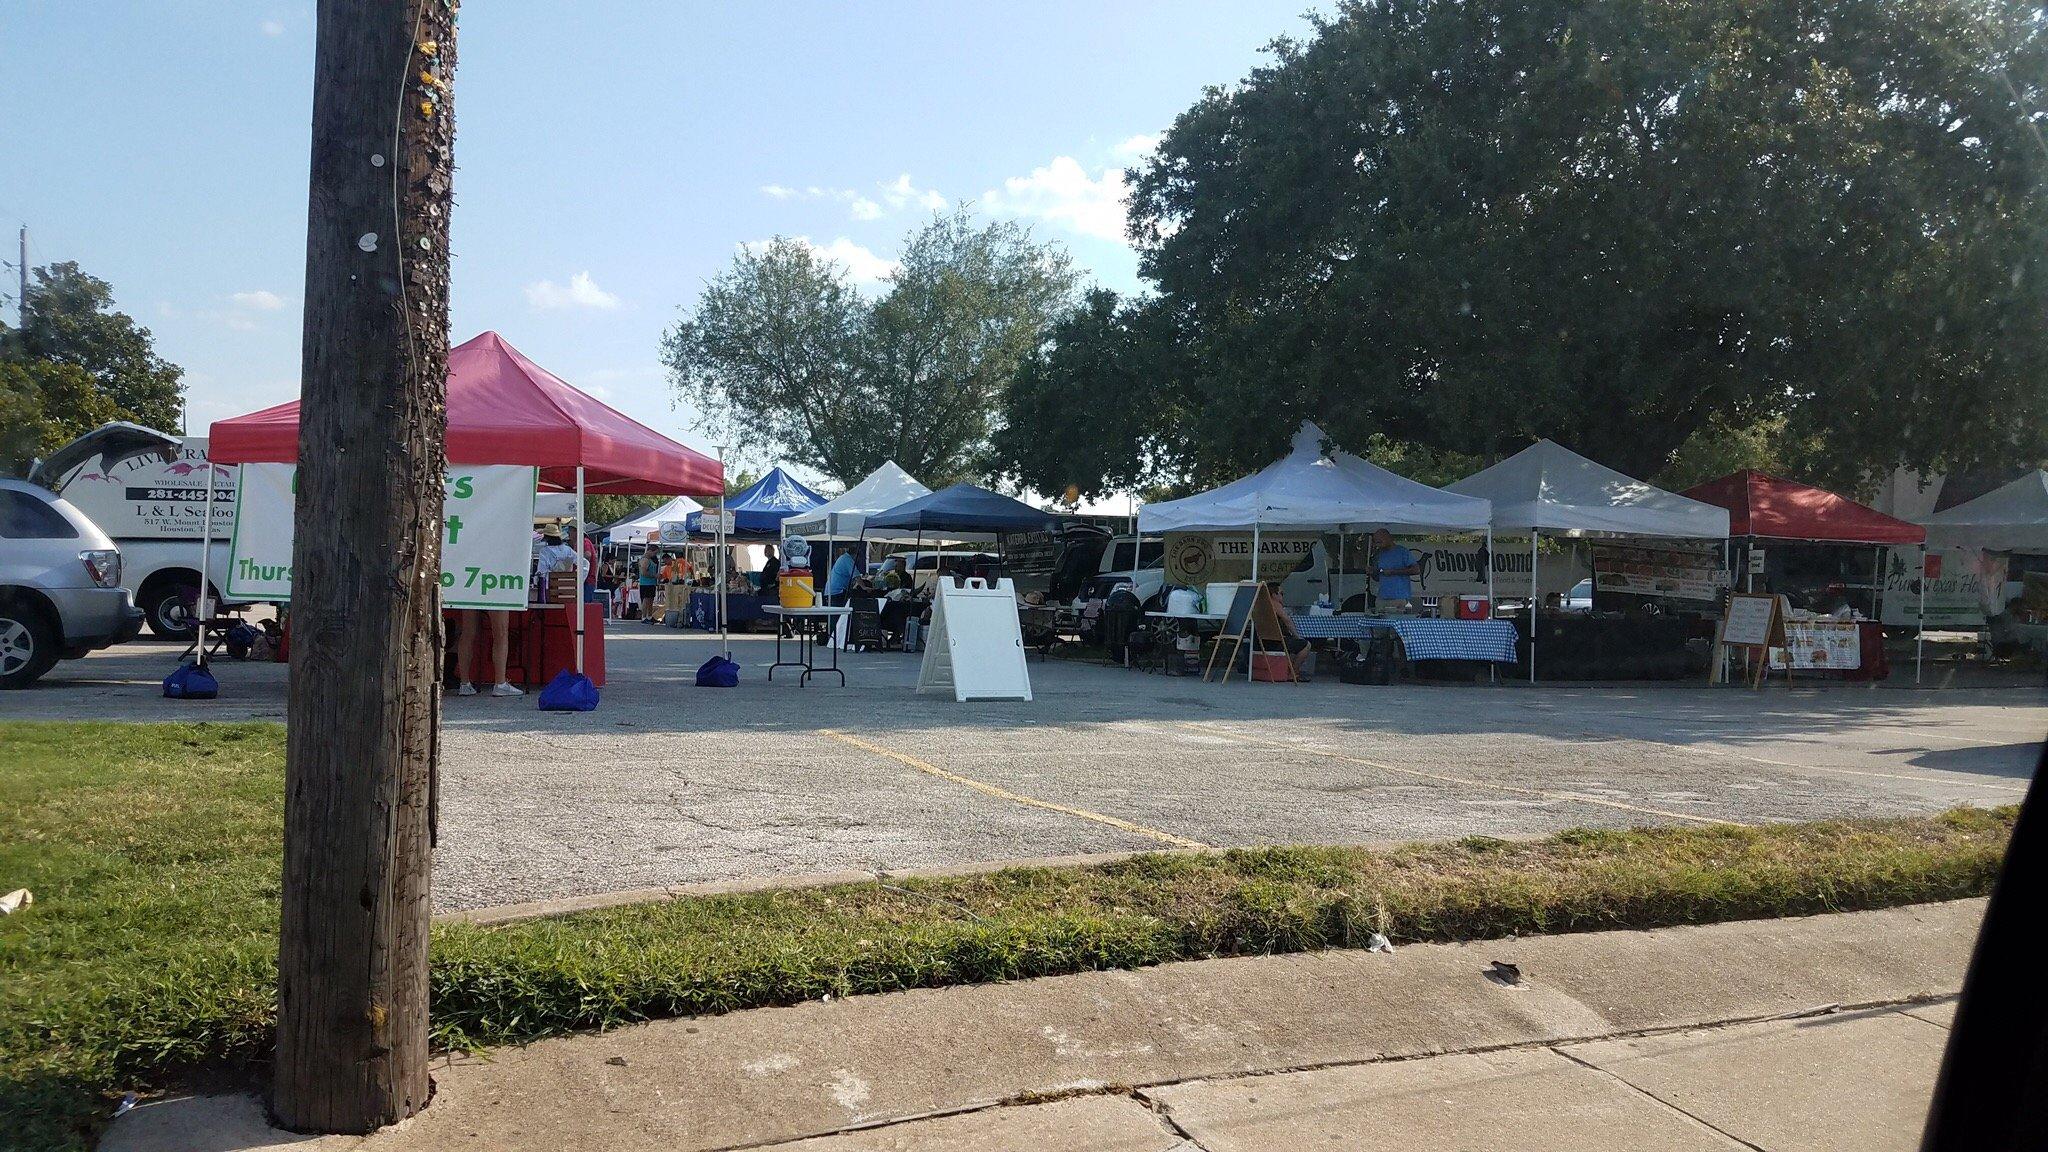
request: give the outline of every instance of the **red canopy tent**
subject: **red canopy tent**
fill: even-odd
[[[644,495],[667,494],[708,495],[724,491],[721,463],[644,426],[573,387],[534,363],[495,332],[487,331],[451,350],[449,357],[447,451],[450,463],[470,465],[530,465],[539,468],[542,487],[573,492],[581,468],[586,492]],[[297,460],[299,403],[294,401],[211,425],[208,455],[215,463],[291,463]]]
[[[520,465],[537,467],[541,487],[577,493],[575,531],[579,586],[584,578],[582,498],[588,493],[712,495],[724,493],[723,464],[654,431],[574,388],[530,360],[493,331],[487,331],[449,351],[446,448],[451,465]],[[299,444],[299,403],[295,401],[210,425],[208,452],[210,461],[223,464],[297,463]],[[574,614],[576,668],[583,667],[584,628],[581,607]],[[212,534],[202,532],[202,573]],[[212,491],[209,471],[208,518],[210,522]]]
[[[1860,503],[1822,489],[1747,469],[1689,488],[1681,495],[1730,510],[1730,536],[1802,541],[1863,544],[1918,544],[1925,541],[1925,527],[1883,514]]]
[[[1796,542],[1879,546],[1875,563],[1881,566],[1884,545],[1925,545],[1926,528],[1885,514],[1860,503],[1822,489],[1746,469],[1686,490],[1681,495],[1730,509],[1730,537]],[[1872,616],[1879,616],[1879,572],[1872,572]],[[1921,645],[1924,649],[1925,579],[1921,579]],[[1915,680],[1919,681],[1921,657],[1916,651]]]

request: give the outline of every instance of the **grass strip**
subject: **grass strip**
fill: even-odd
[[[432,936],[435,1043],[465,1050],[641,1021],[866,993],[1148,965],[1167,961],[1360,945],[1376,930],[1401,943],[1675,925],[1882,907],[1980,895],[1990,890],[2016,812],[1960,808],[1935,817],[1774,825],[1571,831],[1533,842],[1478,837],[1390,849],[1292,847],[1145,856],[1098,866],[1012,869],[983,875],[673,900],[492,927],[441,925]],[[271,1027],[282,798],[282,729],[272,724],[0,724],[0,888],[32,887],[38,902],[0,927],[0,1148],[88,1148],[116,1090],[166,1083],[196,1068],[263,1059]]]

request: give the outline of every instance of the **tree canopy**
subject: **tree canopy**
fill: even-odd
[[[2038,7],[2005,0],[1347,0],[1304,41],[1277,43],[1272,64],[1204,96],[1178,118],[1135,179],[1129,223],[1157,297],[1119,309],[1096,300],[1058,330],[1076,343],[1036,359],[1009,402],[1013,418],[1046,415],[1112,377],[1123,385],[1104,419],[1073,423],[1075,484],[1126,483],[1132,458],[1193,480],[1224,480],[1271,461],[1301,418],[1313,417],[1343,444],[1412,445],[1427,453],[1499,457],[1545,435],[1636,476],[1658,476],[1688,443],[1687,468],[1742,441],[1727,430],[1766,428],[1831,477],[1871,476],[1898,464],[1944,469],[2041,454],[2048,425],[2048,200],[2044,200],[2043,18]],[[1052,476],[1023,436],[1005,438],[1010,465],[1041,485]],[[1170,347],[1136,352],[1123,338],[1143,331]]]
[[[183,402],[182,370],[156,354],[151,332],[114,307],[112,287],[68,261],[34,269],[19,328],[0,323],[0,391],[9,392],[9,411],[36,411],[38,451],[47,451],[108,420],[124,419],[172,432],[179,428]]]
[[[711,429],[742,444],[777,452],[852,485],[887,459],[936,485],[982,471],[988,441],[1008,383],[1071,297],[1076,277],[1063,250],[1034,241],[1028,229],[1010,222],[977,223],[965,209],[930,220],[905,240],[898,266],[872,302],[852,285],[845,268],[800,239],[780,238],[739,252],[730,267],[706,285],[696,304],[664,337],[663,354],[676,395],[704,409]]]

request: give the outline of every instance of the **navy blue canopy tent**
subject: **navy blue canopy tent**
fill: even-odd
[[[734,529],[729,539],[774,539],[780,537],[782,521],[787,517],[807,511],[825,503],[826,498],[776,467],[751,486],[725,500],[722,507],[734,514]],[[706,511],[691,512],[686,518],[687,530],[694,536],[713,536],[716,521],[705,522]]]
[[[1046,530],[1052,522],[1052,516],[1010,497],[969,484],[956,484],[868,517],[863,528],[867,533],[879,530],[908,531],[944,537],[949,534],[990,535]]]

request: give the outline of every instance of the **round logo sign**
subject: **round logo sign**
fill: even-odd
[[[1173,543],[1170,567],[1177,582],[1195,584],[1202,582],[1212,569],[1213,563],[1212,541],[1208,536],[1186,536]]]

